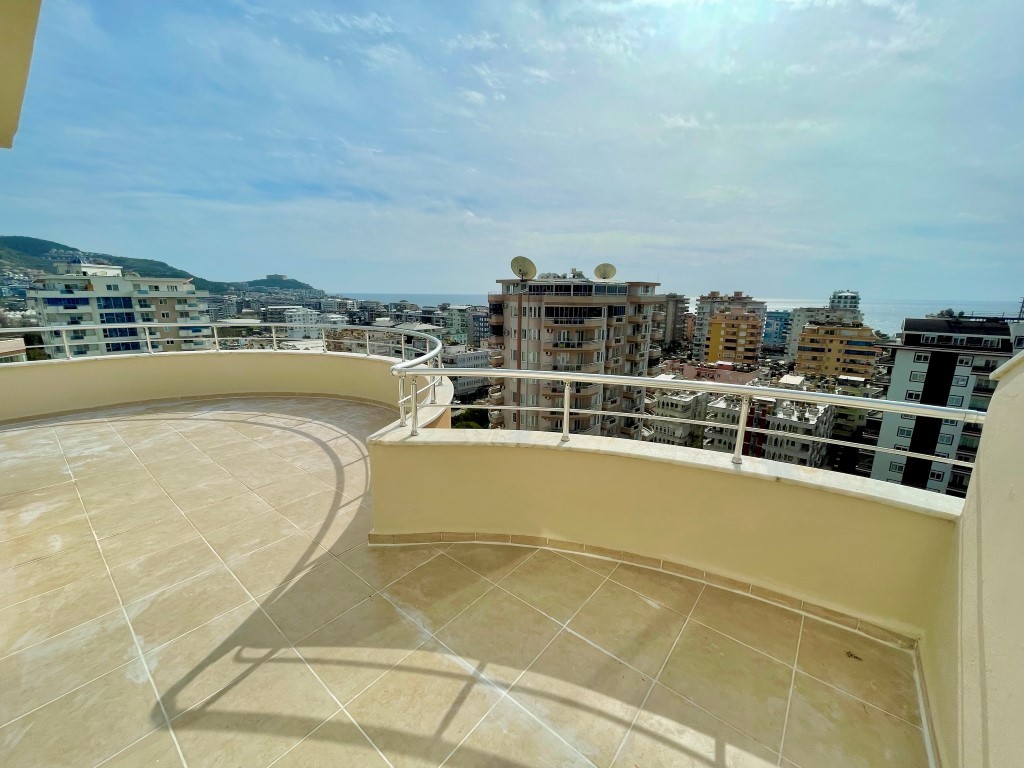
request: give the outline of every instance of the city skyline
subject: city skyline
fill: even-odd
[[[1010,3],[978,8],[881,0],[715,3],[652,1],[415,8],[400,4],[320,4],[302,11],[280,2],[188,3],[136,12],[126,3],[54,0],[43,7],[19,135],[13,151],[0,156],[0,229],[118,255],[162,260],[211,279],[248,279],[279,270],[334,292],[483,292],[506,272],[507,259],[522,253],[553,272],[613,261],[623,280],[658,280],[666,289],[692,293],[736,286],[767,296],[825,296],[838,285],[851,285],[877,300],[965,295],[963,301],[1014,300],[1024,269],[1015,249],[1024,228],[1014,202],[1024,190],[1019,137],[1021,66],[1011,51],[1022,8]]]

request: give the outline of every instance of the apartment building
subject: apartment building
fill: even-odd
[[[727,351],[734,353],[739,351],[740,336],[729,333],[732,331],[749,333],[756,329],[756,336],[752,339],[747,336],[743,336],[744,362],[749,356],[748,348],[752,346],[754,361],[759,357],[767,308],[766,302],[756,300],[740,291],[725,296],[716,290],[699,297],[696,309],[693,336],[694,356],[697,360],[714,362],[718,359],[734,360],[732,357],[717,358],[713,356],[716,351],[721,352],[727,347],[736,347]],[[752,315],[757,318],[757,322],[747,319],[731,328],[729,322],[721,322],[717,324],[718,337],[715,344],[710,343],[712,320],[715,316],[728,314],[739,315]]]
[[[0,338],[0,364],[24,362],[27,361],[27,354],[25,342],[23,338]]]
[[[905,319],[901,343],[892,345],[891,380],[886,399],[987,411],[995,386],[988,375],[1012,357],[1014,349],[1009,324],[1004,318],[946,318]],[[950,465],[942,462],[899,456],[898,452],[908,451],[973,462],[980,440],[981,426],[952,421],[885,413],[879,430],[878,446],[895,452],[876,453],[872,467],[871,478],[965,497],[971,473],[970,468]]]
[[[850,290],[836,290],[831,295],[829,303],[829,308],[834,309],[851,309],[860,312],[860,297],[859,292]]]
[[[151,350],[155,352],[204,350],[212,347],[210,322],[206,304],[207,292],[196,290],[191,278],[156,278],[127,274],[118,266],[88,263],[75,258],[56,265],[57,273],[37,278],[26,292],[26,304],[37,313],[40,326],[79,326],[148,323],[146,329],[114,327],[97,330],[74,329],[67,332],[50,332],[44,336],[44,343],[56,345],[46,350],[50,358],[81,357]],[[160,322],[189,324],[180,326],[162,325]]]
[[[879,349],[873,330],[867,326],[819,325],[807,324],[800,332],[795,363],[795,372],[804,375],[831,376],[853,376],[871,379],[874,375]]]
[[[806,325],[855,325],[864,323],[859,309],[822,307],[801,307],[792,310],[790,327],[785,348],[785,358],[791,362],[795,362],[798,350],[800,335]]]
[[[762,345],[765,350],[774,351],[781,351],[785,349],[792,323],[792,313],[788,310],[771,310],[766,313]]]
[[[469,313],[469,347],[485,348],[490,334],[489,313],[486,307],[472,307]]]
[[[491,362],[494,367],[533,370],[602,373],[646,377],[650,372],[650,342],[655,307],[664,301],[654,293],[658,283],[593,281],[574,270],[570,275],[547,273],[530,280],[497,280],[502,290],[489,296]],[[533,379],[508,379],[492,383],[501,384],[503,404],[552,409],[530,412],[494,410],[490,414],[492,428],[562,431],[562,385]],[[645,388],[576,383],[571,391],[571,408],[624,411],[643,414]],[[569,429],[573,432],[640,439],[643,431],[639,419],[604,415],[573,414]]]
[[[706,421],[709,396],[707,392],[654,392],[652,409],[653,415],[661,418],[700,421]],[[659,419],[650,419],[649,423],[652,433],[645,438],[648,442],[696,448],[702,448],[704,441],[704,427],[698,424],[693,424],[677,421],[666,421]],[[666,374],[655,378],[674,380],[681,377]]]
[[[454,389],[454,396],[461,398],[472,395],[488,385],[489,354],[487,350],[473,349],[462,346],[447,346],[442,353],[442,363],[446,367],[482,369],[480,376],[465,376],[455,377],[451,379]]]
[[[284,338],[296,340],[305,339],[318,339],[322,337],[322,330],[317,327],[320,321],[321,314],[317,310],[297,305],[276,305],[264,308],[261,312],[261,322],[268,323],[296,326],[276,328],[275,335],[279,338]]]
[[[450,305],[438,312],[446,331],[445,339],[456,346],[466,346],[470,344],[470,340],[472,325],[472,319],[471,314],[473,307],[466,305]]]
[[[674,293],[667,293],[663,299],[663,304],[665,316],[664,343],[669,344],[674,342],[687,343],[692,340],[692,321],[688,327],[687,318],[690,314],[690,299],[686,296]]]
[[[703,359],[709,362],[729,362],[756,367],[758,363],[763,335],[763,316],[750,312],[729,311],[712,315],[708,321],[708,328],[703,351]]]
[[[819,440],[831,437],[835,418],[834,406],[800,403],[766,397],[752,399],[747,415],[747,431],[744,437],[744,454],[802,466],[821,467],[827,462],[828,446]],[[728,395],[709,402],[707,409],[707,421],[725,425],[721,427],[710,427],[705,430],[704,448],[732,453],[736,446],[736,428],[740,422],[741,398]],[[770,430],[785,431],[786,435],[767,435],[755,430]]]

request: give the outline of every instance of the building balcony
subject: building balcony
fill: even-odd
[[[642,323],[647,321],[651,319],[649,316],[642,314],[631,314],[627,316],[627,321],[631,323]]]
[[[607,321],[602,317],[591,318],[569,317],[545,317],[542,322],[543,327],[555,329],[565,329],[566,327],[577,328],[603,328]]]
[[[664,323],[666,320],[666,312],[658,310],[652,312],[651,318],[652,322],[660,323]]]
[[[961,499],[841,474],[687,448],[539,431],[446,429],[450,384],[419,393],[419,432],[398,420],[399,379],[389,371],[396,361],[365,355],[265,351],[139,355],[15,364],[0,368],[0,450],[5,479],[0,497],[0,664],[6,680],[0,706],[0,755],[5,766],[122,764],[354,765],[383,757],[393,765],[491,765],[514,755],[518,765],[927,766],[932,748],[945,765],[980,765],[988,746],[959,741],[958,717],[987,718],[994,748],[1015,750],[1019,708],[1011,696],[993,713],[979,706],[979,692],[1015,675],[1021,667],[1011,600],[1021,576],[1016,549],[1021,523],[1010,501],[1022,492],[1016,468],[1024,383],[1019,366],[1004,374],[978,458],[987,478]],[[459,494],[436,480],[459,468]],[[984,665],[969,641],[985,638]],[[986,558],[971,557],[984,534]]]
[[[664,338],[664,331],[657,329],[653,329],[650,333],[650,337],[652,341],[662,341]]]
[[[488,322],[491,326],[504,324],[504,313],[491,313],[488,318]]]
[[[488,402],[493,405],[504,405],[504,388],[500,386],[491,386],[488,392]]]

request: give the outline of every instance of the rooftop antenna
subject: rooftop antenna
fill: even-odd
[[[536,265],[529,258],[522,256],[518,256],[513,258],[510,265],[513,273],[518,276],[521,280],[531,280],[536,276],[537,272]]]
[[[601,263],[595,269],[595,276],[601,280],[609,280],[615,276],[617,271],[615,266],[609,263]]]

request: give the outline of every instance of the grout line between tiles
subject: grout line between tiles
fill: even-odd
[[[802,616],[798,636],[796,652],[794,659],[791,681],[788,693],[786,711],[784,718],[781,738],[778,750],[779,758],[777,762],[778,767],[782,765],[784,747],[786,734],[791,708],[799,659],[800,647],[802,640],[804,621]]]
[[[169,733],[184,768],[188,768],[188,763],[176,734],[171,726],[170,720],[154,678],[150,669],[145,660],[141,645],[130,616],[129,616],[117,585],[114,579],[93,526],[88,509],[86,509],[86,516],[95,541],[95,544],[106,569],[107,575],[113,588],[119,604],[123,618],[131,635],[138,656],[137,660],[144,668],[146,677],[155,696]],[[67,458],[58,434],[57,439],[66,462]],[[79,493],[80,501],[85,509],[84,501]]]

